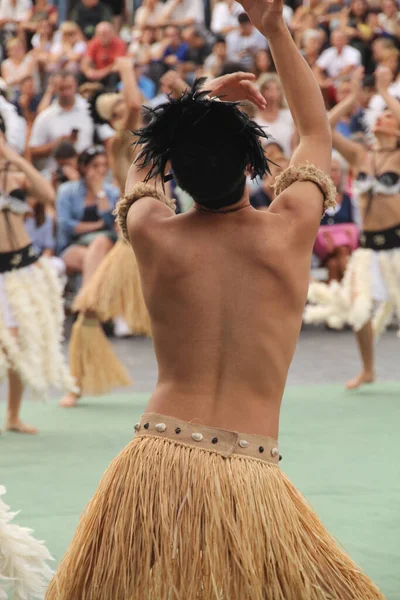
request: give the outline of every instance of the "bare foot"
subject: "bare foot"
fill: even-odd
[[[60,407],[69,408],[75,407],[80,397],[79,395],[73,392],[69,392],[60,400],[59,405]]]
[[[14,421],[8,421],[6,426],[6,430],[12,432],[22,433],[27,434],[36,434],[38,433],[38,429],[34,427],[25,424],[20,420],[18,419]]]
[[[346,388],[348,390],[352,390],[356,389],[365,384],[371,384],[375,381],[375,377],[374,373],[366,372],[363,371],[361,374],[352,379],[348,382],[347,381]]]

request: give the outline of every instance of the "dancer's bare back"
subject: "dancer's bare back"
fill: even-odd
[[[269,211],[255,211],[244,198],[241,210],[220,214],[205,212],[195,208],[183,215],[173,216],[170,209],[152,198],[144,198],[135,207],[133,219],[128,218],[129,232],[139,265],[145,300],[151,316],[154,344],[159,366],[158,383],[147,410],[175,416],[187,420],[198,418],[204,423],[227,429],[266,434],[277,438],[280,404],[290,363],[292,359],[300,329],[309,280],[311,252],[321,214],[322,194],[313,183],[295,183],[277,199]]]

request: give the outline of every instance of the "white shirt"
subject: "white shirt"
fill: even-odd
[[[59,105],[58,101],[53,102],[50,106],[38,115],[34,122],[29,147],[34,148],[54,141],[61,136],[70,135],[73,129],[79,129],[78,137],[75,147],[78,153],[93,145],[93,136],[96,129],[101,141],[104,141],[112,137],[115,133],[113,129],[108,125],[95,126],[90,115],[87,101],[79,95],[76,95],[74,107],[70,110],[65,110]],[[41,170],[54,168],[55,162],[51,156],[41,161],[39,166]]]
[[[317,66],[325,70],[330,78],[336,78],[342,70],[349,66],[356,66],[361,65],[362,60],[361,53],[356,49],[346,44],[339,55],[336,48],[333,47],[329,48],[322,52],[316,63]]]
[[[284,109],[280,109],[278,118],[273,122],[268,122],[262,118],[262,116],[255,119],[258,125],[266,128],[265,130],[268,135],[279,143],[283,148],[285,154],[289,159],[292,154],[292,139],[295,129],[294,123],[289,109],[282,108]],[[267,154],[268,156],[268,149]]]
[[[211,26],[212,33],[218,34],[222,32],[225,28],[232,27],[238,27],[238,18],[239,14],[243,13],[243,8],[238,2],[234,2],[231,9],[225,1],[223,1],[216,4],[213,10]]]
[[[227,52],[228,60],[242,63],[245,67],[252,67],[253,63],[253,59],[252,54],[254,54],[260,50],[267,49],[268,45],[266,38],[256,29],[254,27],[251,36],[242,36],[240,31],[232,31],[226,36]],[[241,53],[245,53],[249,53],[244,55]]]
[[[26,121],[18,115],[16,107],[7,101],[4,97],[0,95],[0,113],[4,120],[6,131],[6,138],[7,142],[14,150],[22,155],[25,149],[26,137]]]
[[[175,9],[172,13],[170,17],[171,21],[182,21],[188,19],[192,19],[199,24],[203,24],[205,19],[204,8],[203,0],[183,0]],[[164,13],[169,9],[174,0],[168,0],[165,5]]]
[[[0,19],[7,19],[19,21],[19,22],[24,20],[27,18],[28,14],[32,7],[32,0],[16,0],[15,7],[11,4],[10,0],[0,0]]]

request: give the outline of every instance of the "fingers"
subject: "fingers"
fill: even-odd
[[[248,81],[241,82],[241,86],[244,91],[244,95],[246,99],[254,103],[258,108],[262,110],[266,107],[266,103],[265,99],[260,92],[257,86]]]
[[[233,81],[252,81],[256,79],[255,75],[251,73],[241,72],[237,72],[227,76]]]

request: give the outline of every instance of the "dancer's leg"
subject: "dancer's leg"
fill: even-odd
[[[361,356],[363,368],[361,374],[348,382],[346,386],[347,389],[355,389],[366,383],[371,383],[375,380],[374,359],[374,339],[373,334],[372,321],[369,321],[363,328],[356,333],[357,342]]]
[[[340,270],[339,263],[336,257],[337,256],[332,256],[327,259],[325,265],[328,271],[328,282],[334,281],[339,281],[339,276]]]
[[[37,429],[31,426],[24,424],[19,418],[22,400],[23,390],[23,384],[18,374],[14,370],[9,370],[8,375],[8,400],[7,413],[6,428],[7,430],[21,433],[33,434],[37,433]],[[16,336],[18,332],[17,328],[13,328],[9,330],[12,335]]]
[[[66,271],[68,275],[82,272],[85,257],[88,250],[86,247],[74,245],[69,248],[63,253],[62,258],[66,268]]]
[[[84,257],[82,275],[83,273],[83,285],[85,285],[90,279],[106,255],[111,249],[113,246],[113,242],[106,236],[103,235],[98,237],[90,244]]]

